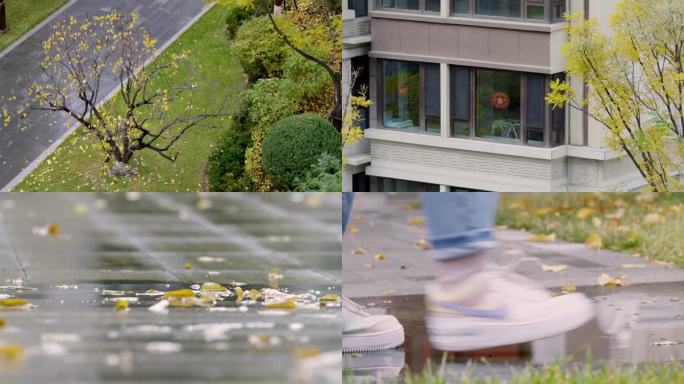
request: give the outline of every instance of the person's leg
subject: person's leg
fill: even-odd
[[[354,196],[354,192],[343,192],[342,195],[342,232],[344,235],[349,220],[350,214],[353,204]]]
[[[424,210],[427,220],[429,235],[429,240],[433,248],[432,257],[441,263],[437,281],[442,283],[457,282],[482,270],[484,266],[486,251],[495,247],[493,236],[493,230],[499,194],[488,192],[474,192],[472,193],[423,193],[422,198]]]

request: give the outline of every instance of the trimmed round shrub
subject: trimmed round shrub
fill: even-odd
[[[266,172],[275,188],[282,190],[291,190],[295,186],[297,179],[302,179],[323,154],[327,153],[341,160],[341,136],[331,123],[317,115],[309,114],[302,114],[287,117],[278,121],[266,130],[263,145],[262,163]]]

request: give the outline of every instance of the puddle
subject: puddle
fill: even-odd
[[[658,284],[657,285],[620,287],[615,289],[597,288],[582,291],[595,301],[595,318],[584,326],[566,333],[532,342],[474,351],[463,352],[453,351],[446,354],[447,372],[454,373],[463,372],[468,364],[471,373],[481,372],[489,376],[496,374],[503,379],[509,376],[511,366],[552,363],[560,360],[583,363],[590,352],[594,362],[607,361],[626,364],[673,360],[684,361],[684,285]],[[355,377],[390,379],[400,377],[406,365],[414,372],[422,371],[428,361],[440,363],[444,356],[443,352],[430,348],[423,318],[424,304],[422,296],[405,296],[393,298],[372,298],[356,301],[364,305],[371,304],[369,312],[382,313],[384,307],[389,314],[396,315],[405,329],[405,342],[402,348],[373,353],[344,355],[344,371]]]

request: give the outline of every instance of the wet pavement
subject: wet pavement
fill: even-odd
[[[6,322],[0,329],[0,374],[3,382],[146,382],[188,382],[335,383],[340,381],[341,312],[335,296],[341,289],[339,194],[83,194],[20,194],[3,194],[0,198],[0,317]],[[28,299],[26,306],[2,307],[6,297]],[[207,282],[219,283],[222,287],[200,285]]]
[[[540,283],[557,294],[565,284],[576,284],[577,290],[588,295],[595,303],[595,318],[580,328],[564,334],[527,343],[475,351],[446,353],[432,349],[426,334],[424,320],[423,285],[435,275],[437,266],[429,260],[429,251],[423,250],[415,243],[426,235],[423,225],[409,225],[410,218],[422,215],[415,202],[417,195],[362,195],[357,195],[351,222],[355,229],[343,240],[344,293],[376,314],[387,313],[397,316],[404,327],[406,342],[401,348],[381,352],[344,355],[345,374],[370,380],[395,378],[403,374],[405,364],[414,372],[422,370],[429,361],[439,365],[445,358],[447,378],[468,371],[477,376],[507,378],[511,373],[511,367],[523,367],[527,364],[542,364],[560,361],[583,363],[589,355],[595,362],[608,361],[620,364],[675,360],[684,361],[684,270],[649,264],[633,256],[606,251],[599,252],[588,249],[583,244],[555,243],[528,243],[529,234],[517,231],[498,231],[501,253],[495,257],[497,264],[508,264],[511,269]],[[603,272],[612,276],[625,275],[629,285],[618,287],[599,286],[596,279]],[[544,272],[540,265],[568,265],[562,273]],[[648,264],[641,268],[623,269],[621,265]],[[378,260],[375,256],[381,252],[385,258]]]

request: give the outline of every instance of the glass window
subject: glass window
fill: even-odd
[[[469,14],[470,12],[470,0],[452,0],[452,13]]]
[[[544,111],[546,107],[544,99],[545,97],[545,80],[544,76],[538,75],[528,74],[526,78],[526,129],[527,143],[531,145],[544,145]]]
[[[416,129],[419,125],[419,100],[420,88],[419,63],[405,62],[386,60],[383,63],[383,125],[388,128],[401,128]]]
[[[544,5],[544,0],[527,0],[527,19],[538,20],[545,20]]]
[[[395,3],[394,4],[394,0],[381,0],[380,3],[381,7],[384,7],[393,8]]]
[[[520,113],[521,77],[520,73],[489,70],[476,70],[476,89],[475,96],[476,118],[476,136],[484,138],[510,142],[520,142]]]
[[[440,10],[441,0],[425,0],[425,10],[431,12],[440,12]]]
[[[418,0],[393,0],[394,2],[394,8],[400,9],[415,10],[419,10],[420,8],[420,1]]]
[[[367,16],[368,11],[367,8],[368,1],[366,0],[349,0],[348,7],[349,5],[349,9],[353,9],[355,12],[355,16],[358,17]]]
[[[425,127],[426,131],[434,133],[440,133],[441,129],[440,110],[440,64],[424,64],[424,93],[423,95],[424,105]]]
[[[551,0],[552,19],[554,22],[559,21],[563,21],[563,15],[566,11],[566,0]]]
[[[378,177],[371,181],[375,186],[375,188],[371,188],[373,192],[440,192],[440,187],[439,185],[406,180]]]
[[[517,18],[521,18],[521,0],[475,0],[475,14],[480,15],[495,16],[502,17]]]
[[[451,122],[452,126],[451,132],[452,136],[470,136],[470,72],[468,68],[451,66],[450,83]]]

